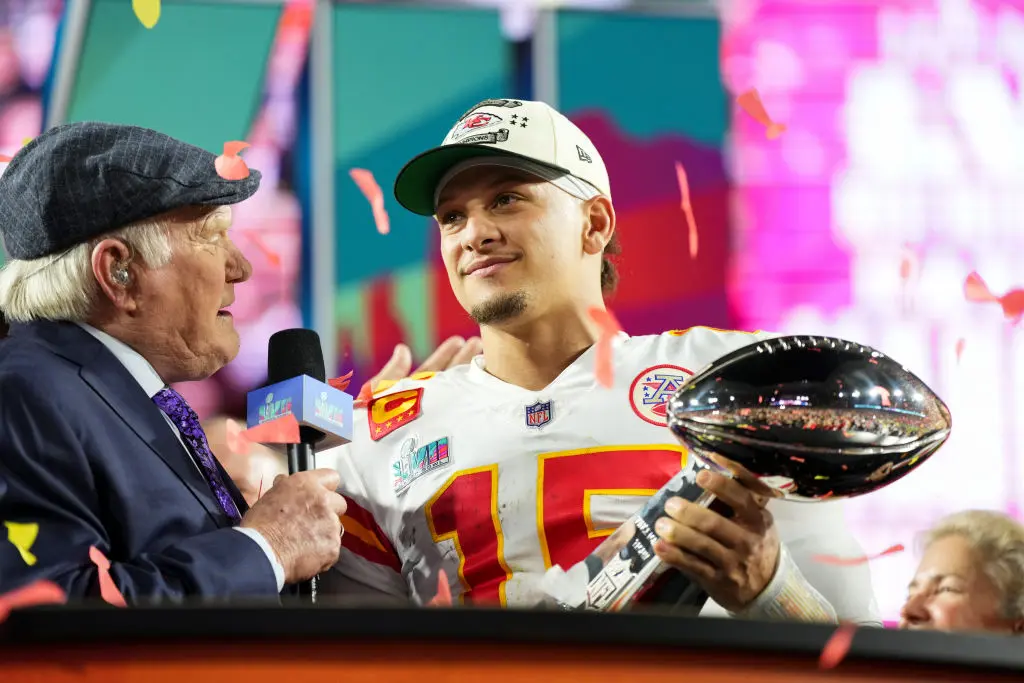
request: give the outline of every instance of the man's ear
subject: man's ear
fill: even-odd
[[[109,238],[101,241],[93,247],[91,258],[91,267],[93,275],[104,297],[117,308],[126,311],[133,311],[136,305],[133,293],[137,272],[132,258],[133,252],[125,243],[119,240]]]
[[[605,247],[611,240],[615,230],[616,220],[614,208],[611,201],[608,197],[601,195],[588,200],[583,207],[587,218],[584,225],[583,244],[585,253],[595,255],[603,253]]]

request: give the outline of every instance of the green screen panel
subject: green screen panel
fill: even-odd
[[[428,261],[433,224],[402,209],[393,198],[393,182],[403,164],[418,153],[439,144],[458,116],[478,101],[503,95],[509,82],[507,46],[501,34],[499,13],[493,11],[340,5],[334,9],[334,114],[335,130],[337,283],[348,284]],[[370,207],[348,174],[351,167],[370,169],[382,187],[391,220],[391,234],[382,237],[375,230]]]
[[[557,12],[558,100],[560,109],[568,114],[585,108],[600,107],[612,114],[625,133],[640,137],[650,137],[671,129],[693,141],[718,147],[723,144],[728,124],[727,99],[718,63],[721,23],[714,18],[633,15],[607,12],[566,11]]]
[[[70,122],[90,120],[137,125],[157,130],[220,154],[224,141],[245,139],[260,102],[266,63],[271,50],[282,6],[275,3],[226,3],[208,4],[174,0],[163,0],[160,20],[152,30],[143,27],[133,12],[130,0],[92,0],[91,6],[66,118]]]

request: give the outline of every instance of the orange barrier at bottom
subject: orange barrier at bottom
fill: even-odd
[[[564,682],[753,683],[855,683],[1024,681],[1024,640],[1009,637],[893,631],[879,628],[858,628],[847,656],[832,670],[819,669],[818,655],[836,628],[831,626],[624,613],[614,614],[471,609],[356,609],[229,606],[225,607],[109,608],[46,607],[14,612],[0,627],[0,683],[362,683],[443,683]]]

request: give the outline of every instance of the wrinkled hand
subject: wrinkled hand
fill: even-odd
[[[290,583],[306,580],[334,565],[340,555],[342,529],[340,519],[347,507],[344,498],[335,492],[341,480],[338,472],[330,469],[318,469],[288,476],[280,475],[274,480],[272,488],[261,497],[242,519],[241,526],[259,531],[274,551],[285,572],[285,582]]]
[[[412,357],[410,348],[404,344],[397,344],[392,356],[376,376],[369,380],[372,386],[383,380],[398,380],[420,372],[438,372],[467,363],[475,356],[482,352],[482,343],[479,337],[472,337],[468,340],[458,336],[453,336],[441,343],[437,348],[415,371],[411,373]]]
[[[698,582],[715,602],[734,613],[743,609],[765,589],[773,577],[779,560],[780,543],[771,513],[765,509],[768,498],[751,492],[740,480],[709,471],[702,471],[696,481],[736,513],[728,519],[717,512],[676,497],[666,502],[666,513],[670,516],[660,518],[654,528],[660,539],[655,545],[655,551],[661,560],[679,569]]]

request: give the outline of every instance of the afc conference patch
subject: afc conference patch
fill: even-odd
[[[537,401],[537,402],[525,408],[525,419],[527,427],[540,428],[549,423],[552,417],[552,401],[543,402]]]
[[[629,392],[629,400],[634,413],[646,422],[658,426],[667,426],[667,414],[668,402],[693,373],[685,368],[678,366],[666,364],[649,367],[641,372],[632,382]]]

